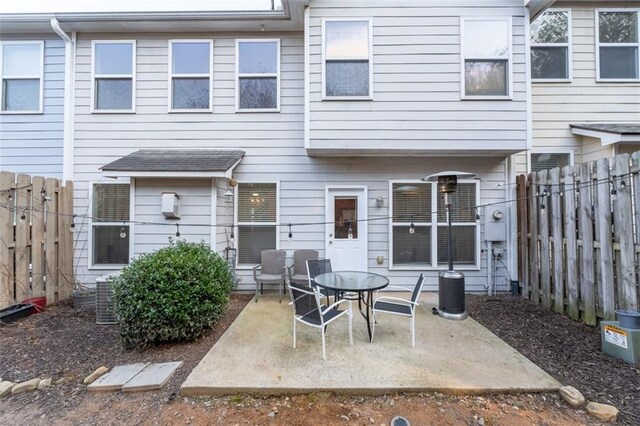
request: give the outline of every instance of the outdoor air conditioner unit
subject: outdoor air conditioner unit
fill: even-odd
[[[116,323],[116,317],[113,308],[113,298],[112,283],[114,276],[112,275],[108,275],[96,278],[96,323],[102,325],[110,325]]]
[[[180,197],[177,193],[173,192],[164,192],[161,194],[162,198],[162,204],[161,202],[162,209],[162,213],[165,219],[180,219]]]

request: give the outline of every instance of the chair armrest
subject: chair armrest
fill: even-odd
[[[261,265],[257,264],[259,265],[256,265],[252,268],[253,272],[253,276],[255,281],[257,281],[257,270],[260,269],[261,269]]]
[[[408,292],[412,292],[413,290],[413,288],[409,288],[398,286],[388,286],[384,288],[384,290],[391,289],[395,289]]]
[[[420,304],[417,302],[413,302],[410,300],[395,297],[383,296],[374,300],[374,303],[381,300],[386,300],[403,302],[407,304],[418,306]]]
[[[342,299],[338,301],[329,306],[324,310],[322,312],[323,314],[334,308],[343,303],[348,303],[351,301],[344,299]]]

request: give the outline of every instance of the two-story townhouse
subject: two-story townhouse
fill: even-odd
[[[50,177],[62,178],[64,166],[65,128],[65,41],[56,33],[58,29],[55,21],[51,22],[50,18],[39,17],[23,21],[1,22],[0,30],[0,170]]]
[[[205,242],[220,252],[229,242],[237,247],[241,289],[252,289],[251,270],[264,248],[315,249],[334,263],[334,269],[367,269],[390,277],[392,284],[412,284],[420,271],[428,274],[426,289],[435,290],[437,273],[446,263],[445,211],[434,184],[421,181],[422,177],[448,169],[475,173],[478,178],[461,182],[454,198],[454,263],[466,273],[468,291],[483,292],[493,283],[506,290],[508,275],[515,276],[513,155],[529,148],[530,101],[527,47],[529,12],[521,0],[490,0],[479,6],[465,1],[420,0],[384,1],[288,0],[280,10],[247,13],[121,14],[58,16],[64,31],[75,32],[72,168],[75,192],[76,276],[82,283],[119,270],[134,256],[165,246],[170,237]],[[164,211],[163,198],[180,202],[179,220]],[[484,221],[502,221],[504,232],[487,237]],[[530,1],[540,9],[549,2]]]
[[[518,157],[518,172],[523,173],[576,163],[592,161],[622,153],[632,153],[640,149],[640,1],[559,1],[531,24],[531,41],[533,140],[531,151]]]

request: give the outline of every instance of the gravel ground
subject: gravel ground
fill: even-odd
[[[581,391],[587,400],[615,405],[620,411],[619,422],[636,425],[640,424],[640,368],[604,354],[601,350],[600,329],[581,323],[520,298],[505,295],[497,297],[470,296],[467,302],[469,314],[475,319],[565,385],[570,385]]]

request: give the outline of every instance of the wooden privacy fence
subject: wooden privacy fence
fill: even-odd
[[[595,326],[597,319],[615,319],[615,309],[638,309],[639,304],[640,216],[640,151],[631,156],[625,154],[609,159],[517,176],[518,247],[519,277],[523,297]]]
[[[64,186],[57,179],[0,172],[0,309],[32,297],[46,297],[48,304],[69,298],[73,288],[73,236],[71,228],[73,209],[73,185],[68,180]]]

